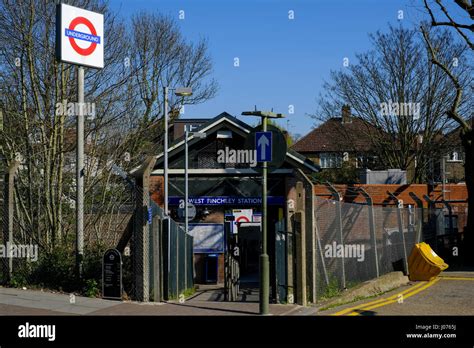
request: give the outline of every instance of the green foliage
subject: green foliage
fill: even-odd
[[[29,278],[29,283],[36,284],[47,288],[56,289],[62,291],[71,292],[77,289],[79,284],[75,273],[75,256],[73,251],[65,247],[57,247],[50,252],[42,253],[37,263],[36,267],[31,274]]]
[[[341,293],[341,289],[338,281],[335,277],[331,277],[330,281],[321,297],[321,299],[329,299],[337,296]]]
[[[9,285],[13,287],[20,288],[26,286],[28,283],[28,281],[24,274],[14,274],[12,277],[12,278]]]
[[[85,296],[90,297],[98,297],[100,293],[99,285],[97,281],[94,279],[87,279],[85,283],[84,291]]]
[[[74,249],[70,247],[61,246],[56,248],[49,252],[42,252],[37,262],[29,273],[21,272],[21,276],[15,275],[9,285],[16,287],[31,286],[39,286],[50,289],[67,292],[78,292],[91,297],[97,297],[100,293],[100,287],[102,275],[102,257],[104,249],[98,245],[88,250],[83,261],[83,276],[82,280],[78,279],[75,265],[76,261]]]
[[[193,295],[196,291],[195,287],[194,287],[186,289],[184,292],[181,293],[183,294],[185,298],[187,298]]]

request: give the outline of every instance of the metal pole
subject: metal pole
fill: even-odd
[[[4,204],[6,203],[8,211],[8,217],[7,215],[8,223],[8,242],[12,248],[14,244],[13,232],[14,224],[14,210],[15,206],[14,199],[14,188],[15,176],[19,166],[21,162],[14,160],[11,164],[9,168],[8,177],[8,182],[7,203],[4,198]],[[13,257],[10,250],[7,256],[8,258],[8,280],[11,281],[13,276]]]
[[[185,135],[185,203],[185,232],[188,233],[188,137],[189,133],[187,128],[186,126]]]
[[[335,219],[337,222],[338,229],[340,241],[340,244],[344,250],[344,244],[343,229],[342,220],[341,197],[338,191],[327,181],[326,185],[331,193],[333,198],[335,201],[336,215]],[[342,281],[342,285],[343,289],[346,289],[346,281],[345,260],[344,253],[341,258]]]
[[[168,217],[168,87],[163,87],[164,99],[164,215]]]
[[[76,263],[78,276],[82,278],[83,247],[84,242],[83,227],[84,190],[84,116],[83,112],[84,100],[84,67],[78,67],[78,100],[79,108],[77,118],[77,128],[76,139],[77,143],[76,154],[76,186],[77,190],[76,205]]]
[[[398,200],[397,216],[399,228],[399,232],[401,235],[403,245],[404,261],[406,270],[406,274],[409,275],[408,261],[407,258],[406,242],[404,232],[403,221],[402,212],[404,208],[403,207],[403,202],[400,200]]]
[[[366,201],[367,207],[368,205],[369,223],[369,228],[371,236],[373,240],[374,255],[375,259],[376,273],[377,279],[380,275],[379,270],[379,266],[377,246],[377,240],[375,224],[374,212],[373,201],[371,197],[363,188],[359,188],[358,191],[362,194]]]
[[[446,182],[446,156],[443,156],[442,159],[442,200],[445,200],[445,194],[446,190],[445,186]]]
[[[269,258],[267,252],[267,162],[263,162],[263,169],[262,192],[262,253],[260,257],[260,265],[261,269],[260,276],[260,314],[264,315],[268,314],[269,308]],[[262,120],[263,132],[267,132],[267,117],[263,115]]]

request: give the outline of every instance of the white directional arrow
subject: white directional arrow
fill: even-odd
[[[264,135],[262,135],[259,139],[257,145],[259,148],[260,146],[261,155],[262,156],[260,156],[262,160],[266,160],[266,152],[265,150],[268,145],[269,145],[269,141],[267,137]]]

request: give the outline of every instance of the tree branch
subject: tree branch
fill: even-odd
[[[445,65],[439,61],[434,50],[430,40],[427,32],[424,27],[420,26],[425,41],[427,45],[431,58],[431,62],[435,65],[439,67],[450,79],[454,85],[456,90],[456,96],[450,109],[447,113],[448,116],[461,125],[462,128],[466,131],[470,130],[470,127],[466,121],[458,114],[457,110],[461,102],[462,95],[463,89],[459,81]]]

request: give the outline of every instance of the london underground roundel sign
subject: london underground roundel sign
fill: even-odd
[[[57,42],[57,54],[60,61],[96,68],[104,68],[104,43],[103,20],[103,15],[98,13],[63,4],[58,5],[56,38]]]

